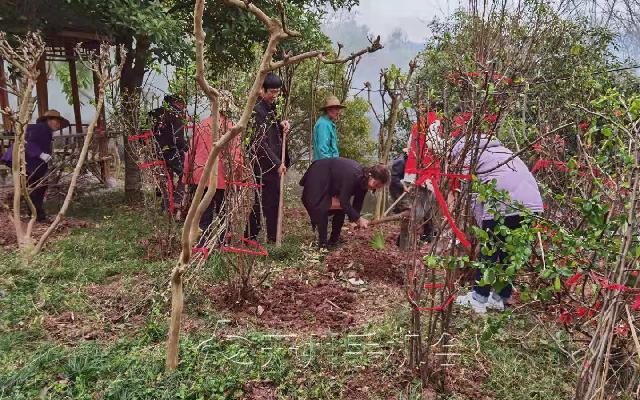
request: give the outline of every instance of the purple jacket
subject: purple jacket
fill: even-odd
[[[31,175],[35,170],[39,174],[44,174],[47,170],[47,165],[40,157],[41,153],[52,154],[53,132],[45,121],[40,123],[32,124],[27,127],[25,149],[27,174]],[[12,155],[13,145],[7,149],[6,153],[2,156],[1,161],[10,166],[12,162]]]
[[[536,213],[544,212],[543,202],[535,179],[523,161],[500,143],[497,139],[488,140],[485,136],[477,139],[478,161],[474,169],[470,172],[482,182],[487,183],[495,180],[497,191],[507,191],[512,202],[519,206],[511,207],[506,204],[498,207],[502,215],[507,216],[521,214],[518,209],[524,207]],[[483,220],[492,220],[493,216],[488,211],[487,205],[477,200],[476,194],[472,198],[472,206],[477,223],[481,225]],[[465,147],[466,139],[462,138],[454,147],[452,151],[452,156],[455,161]],[[471,157],[474,152],[473,147],[470,147],[465,158],[463,165],[469,166]]]

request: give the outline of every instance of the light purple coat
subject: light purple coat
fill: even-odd
[[[483,184],[495,180],[497,191],[506,191],[515,207],[503,205],[497,207],[503,216],[517,215],[521,213],[520,209],[524,207],[535,213],[542,213],[544,208],[539,189],[534,177],[522,160],[505,147],[496,139],[489,140],[484,137],[475,139],[478,150],[478,159],[477,164],[470,173],[476,176]],[[493,220],[493,215],[487,211],[489,206],[477,200],[477,194],[472,197],[472,207],[477,223],[481,226],[483,220]],[[454,162],[459,157],[465,146],[467,140],[463,138],[453,147],[452,156]],[[475,151],[470,147],[465,158],[463,165],[468,166]]]

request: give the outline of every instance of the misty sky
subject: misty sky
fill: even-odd
[[[400,27],[406,34],[409,40],[415,42],[425,42],[428,23],[435,17],[448,15],[459,6],[459,0],[360,0],[360,5],[353,10],[357,22],[368,26],[372,33],[379,34],[384,37]]]

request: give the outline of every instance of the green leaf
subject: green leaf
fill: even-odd
[[[483,274],[483,279],[486,284],[492,285],[495,281],[496,280],[495,271],[491,268],[486,268]]]
[[[371,246],[373,249],[380,250],[384,249],[385,245],[384,234],[380,231],[379,231],[374,234],[372,239],[371,242]]]
[[[561,290],[561,283],[560,276],[556,276],[554,282],[554,290],[558,292]]]

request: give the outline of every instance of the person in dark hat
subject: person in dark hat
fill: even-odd
[[[181,202],[183,191],[183,185],[180,184],[183,171],[184,155],[188,148],[188,143],[185,137],[186,105],[185,101],[180,96],[173,94],[165,95],[162,107],[156,109],[150,112],[153,128],[153,132],[158,147],[158,151],[162,158],[165,162],[170,175],[167,179],[171,179],[176,190],[174,202],[177,204]],[[167,209],[168,199],[163,198],[163,209]],[[168,195],[162,190],[164,196]]]
[[[46,179],[48,174],[48,164],[52,157],[53,149],[53,132],[65,128],[69,126],[69,121],[62,117],[59,111],[51,109],[47,111],[36,120],[36,124],[32,124],[27,127],[25,142],[25,154],[27,181],[29,192],[29,196],[36,209],[36,220],[39,222],[47,222],[46,212],[44,208],[44,199],[47,189]],[[9,167],[12,163],[12,145],[1,159]]]
[[[361,228],[368,228],[369,221],[360,215],[365,195],[368,190],[377,190],[388,184],[390,180],[390,174],[388,168],[383,165],[375,165],[368,168],[353,160],[338,157],[336,158],[326,158],[313,162],[305,173],[300,182],[303,187],[302,202],[309,215],[312,225],[318,228],[318,246],[322,248],[333,247],[339,242],[345,214]],[[333,215],[331,236],[327,242],[328,220],[330,212],[338,208],[342,209],[342,213]]]
[[[262,185],[256,194],[255,202],[250,216],[248,228],[248,237],[255,241],[261,229],[261,214],[264,213],[267,231],[267,240],[274,243],[276,238],[278,211],[280,196],[280,179],[283,179],[290,164],[288,151],[282,158],[283,134],[287,133],[290,128],[289,122],[280,120],[276,108],[276,103],[282,89],[282,81],[278,75],[269,73],[265,78],[257,101],[253,110],[254,125],[249,146],[247,153],[251,161],[256,183]]]

